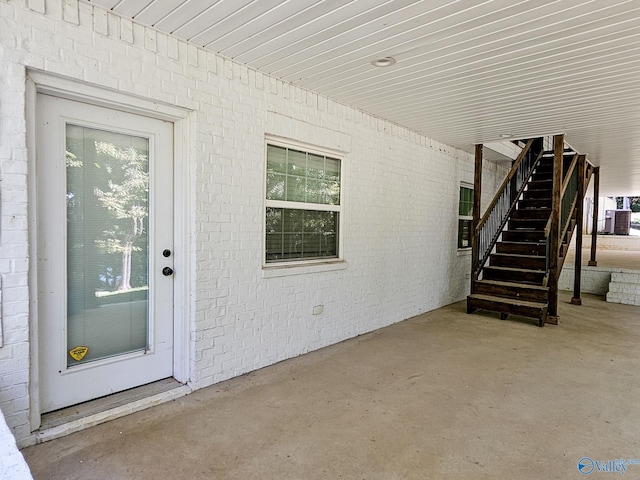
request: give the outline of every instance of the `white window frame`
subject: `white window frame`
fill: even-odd
[[[465,182],[460,182],[457,194],[458,201],[457,208],[457,220],[456,225],[457,229],[456,242],[456,246],[459,252],[469,252],[472,247],[471,245],[473,233],[470,229],[469,246],[467,247],[459,247],[460,231],[460,220],[468,220],[472,222],[471,227],[473,229],[473,216],[460,215],[460,191],[463,187],[472,191],[472,196],[474,190],[473,185]]]
[[[263,271],[272,271],[293,268],[299,270],[301,274],[317,270],[315,269],[304,269],[300,267],[336,265],[344,264],[344,196],[345,174],[345,157],[344,153],[328,148],[315,146],[301,142],[266,135],[264,144],[263,207],[262,213],[263,219],[262,244],[262,259]],[[276,200],[268,200],[266,195],[268,154],[269,145],[301,151],[312,154],[330,157],[340,161],[340,205],[332,205]],[[273,262],[266,262],[266,208],[278,208],[338,212],[337,257],[332,257],[308,259],[304,258]]]

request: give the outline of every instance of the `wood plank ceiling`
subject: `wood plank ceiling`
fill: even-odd
[[[445,143],[471,151],[473,144],[513,138],[565,132],[570,143],[597,165],[602,165],[602,193],[612,195],[640,195],[640,0],[242,0],[84,0],[193,43],[248,66],[397,123]],[[396,64],[383,68],[372,66],[372,60],[392,56]]]

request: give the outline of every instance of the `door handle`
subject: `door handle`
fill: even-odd
[[[173,273],[173,269],[170,267],[164,267],[162,270],[162,274],[165,276],[171,276]]]

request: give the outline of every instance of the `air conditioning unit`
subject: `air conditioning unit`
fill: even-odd
[[[605,215],[605,222],[604,233],[607,234],[614,234],[615,232],[615,222],[616,210],[606,210]]]
[[[616,212],[614,226],[614,233],[617,235],[629,235],[630,231],[631,215],[631,210],[617,210]]]
[[[631,211],[629,210],[617,209],[619,210],[606,210],[605,215],[605,224],[604,233],[608,234],[623,235],[629,235],[630,231],[631,215]]]

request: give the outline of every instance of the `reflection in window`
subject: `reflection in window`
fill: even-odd
[[[471,248],[471,236],[473,208],[473,189],[463,186],[460,187],[459,203],[458,226],[458,248],[460,249]]]
[[[337,158],[270,143],[267,147],[266,212],[266,262],[274,262],[338,257],[338,239],[341,193],[341,160]]]

